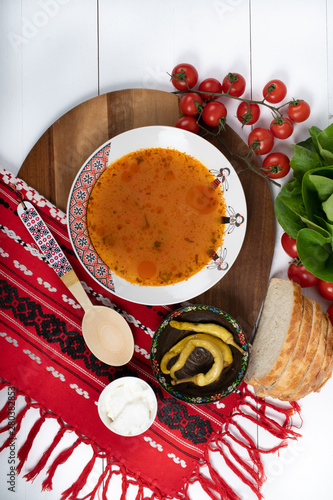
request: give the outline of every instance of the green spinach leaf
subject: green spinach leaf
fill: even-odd
[[[328,165],[333,165],[333,124],[331,124],[317,136],[318,145],[320,153],[320,154],[325,161]]]
[[[310,127],[310,138],[295,145],[294,154],[290,163],[295,176],[282,188],[275,201],[274,208],[278,222],[289,235],[297,240],[297,249],[299,257],[306,269],[319,278],[333,283],[333,124],[322,131],[316,127]]]
[[[326,281],[333,282],[333,255],[331,242],[331,238],[329,234],[325,236],[309,228],[301,229],[297,236],[297,250],[299,257],[306,269],[319,278]]]

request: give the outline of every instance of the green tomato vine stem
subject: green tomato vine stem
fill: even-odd
[[[219,125],[217,130],[215,133],[211,131],[206,128],[200,123],[200,119],[204,108],[200,106],[199,114],[197,117],[197,123],[199,127],[205,134],[205,135],[209,135],[217,139],[220,144],[227,150],[229,154],[242,161],[248,166],[246,167],[262,177],[271,182],[276,186],[281,187],[279,183],[267,176],[264,172],[260,170],[260,166],[258,169],[254,168],[249,160],[250,154],[256,150],[256,144],[252,144],[249,149],[248,153],[245,157],[231,151],[229,147],[224,143],[220,136],[220,132],[225,129],[226,120],[224,117],[220,119]],[[244,170],[241,170],[237,173],[240,173]]]
[[[266,97],[261,100],[247,99],[229,94],[230,87],[227,92],[223,93],[216,93],[204,91],[194,90],[193,89],[172,91],[175,94],[182,94],[190,92],[194,92],[200,95],[200,94],[207,95],[207,94],[211,95],[213,99],[219,97],[228,97],[240,101],[245,102],[248,104],[255,104],[262,105],[270,109],[274,115],[282,117],[282,113],[280,112],[280,108],[289,104],[293,102],[291,101],[287,102],[278,107],[273,106],[267,103]]]

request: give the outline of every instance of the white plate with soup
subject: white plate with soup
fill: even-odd
[[[152,305],[173,304],[188,300],[206,291],[223,278],[237,258],[245,237],[247,217],[246,201],[239,178],[231,164],[217,148],[201,137],[181,129],[164,126],[150,126],[130,130],[109,140],[90,156],[77,174],[70,192],[67,210],[69,235],[76,254],[82,265],[95,280],[106,289],[120,297],[138,303]]]

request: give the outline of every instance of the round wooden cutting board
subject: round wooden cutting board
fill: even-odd
[[[179,98],[174,94],[161,91],[141,89],[131,89],[107,93],[82,103],[65,114],[48,129],[34,146],[21,167],[18,176],[59,208],[66,212],[68,195],[75,176],[85,161],[97,148],[115,135],[137,127],[152,125],[165,125],[174,126],[181,114],[179,107]],[[215,138],[210,139],[212,143],[219,148],[232,164],[239,175],[245,193],[248,211],[247,232],[241,251],[235,263],[222,280],[212,288],[198,297],[190,301],[219,307],[238,319],[249,339],[254,328],[267,287],[275,243],[275,218],[272,200],[267,180],[249,169],[244,169],[244,163],[236,157],[231,152],[243,157],[248,154],[248,147],[229,126],[219,135],[225,147]],[[253,153],[249,158],[254,168],[258,166],[256,157]]]

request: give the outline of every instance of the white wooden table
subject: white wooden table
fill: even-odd
[[[99,94],[115,90],[140,87],[171,91],[168,73],[178,62],[190,62],[197,67],[201,80],[208,77],[222,79],[228,72],[240,72],[247,81],[246,97],[261,98],[262,87],[272,78],[281,78],[288,87],[288,98],[302,98],[311,103],[312,113],[306,123],[298,125],[288,145],[277,142],[275,149],[293,155],[290,144],[306,138],[308,128],[313,125],[324,128],[333,120],[333,0],[205,0],[0,0],[0,165],[16,174],[29,151],[46,129],[59,117],[76,105]],[[331,429],[333,414],[333,383],[331,379],[320,393],[301,400],[303,423],[301,438],[276,455],[265,457],[267,480],[263,492],[266,500],[306,500],[331,498],[331,467],[333,460],[333,436]],[[17,479],[15,493],[8,491],[6,473],[8,466],[8,451],[0,453],[0,488],[2,500],[27,498],[56,500],[82,469],[86,450],[80,449],[55,477],[53,492],[40,492],[42,478],[37,478],[33,484]],[[288,260],[280,246],[281,229],[277,227],[276,250],[271,275],[285,277]],[[241,129],[235,116],[235,107],[232,102],[228,108],[228,123],[246,140],[249,129]],[[23,441],[35,418],[33,410],[17,442]],[[205,500],[208,496],[195,486],[191,490],[192,500]],[[253,498],[242,485],[236,485],[238,494],[244,500]],[[260,446],[268,445],[259,429],[254,429]],[[270,113],[263,113],[259,123],[266,127],[270,121]],[[99,475],[102,465],[98,464],[92,475]],[[111,499],[118,499],[117,488],[112,490]],[[49,436],[39,436],[41,445]],[[276,195],[278,188],[272,188],[272,196]],[[318,298],[312,290],[306,293]],[[6,401],[2,394],[0,404]],[[325,310],[328,303],[321,302]],[[22,474],[29,468],[29,461]]]

